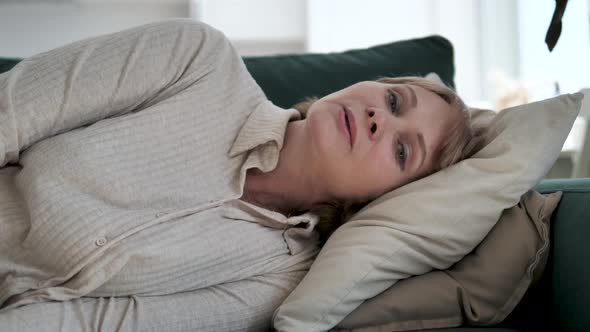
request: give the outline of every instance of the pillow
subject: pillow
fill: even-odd
[[[442,271],[438,270],[399,281],[387,290],[362,304],[337,325],[337,329],[361,329],[365,332],[378,331],[399,331],[453,327],[463,325],[491,326],[502,322],[520,301],[530,285],[540,279],[548,258],[550,241],[549,233],[550,219],[562,196],[561,191],[544,196],[532,190],[522,196],[518,205],[505,210],[496,224],[478,247],[448,270]]]
[[[490,231],[504,210],[517,204],[521,196],[538,183],[555,162],[578,113],[583,95],[576,93],[516,107],[494,114],[477,110],[473,112],[474,124],[485,129],[482,148],[471,157],[441,171],[398,188],[370,203],[334,232],[323,247],[306,275],[273,315],[273,325],[279,331],[323,331],[334,327],[364,301],[374,297],[402,279],[426,273],[434,269],[443,270],[448,268],[474,249]]]
[[[431,72],[436,72],[445,83],[453,87],[454,66],[452,45],[448,40],[440,36],[428,37],[399,41],[363,49],[352,50],[338,53],[320,54],[302,54],[249,57],[244,58],[245,65],[253,77],[273,103],[284,108],[289,108],[308,97],[317,96],[324,96],[358,82],[366,80],[374,80],[383,76],[423,76]]]

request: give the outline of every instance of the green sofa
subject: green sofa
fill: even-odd
[[[543,181],[535,188],[542,193],[562,191],[564,195],[551,221],[551,244],[550,257],[541,282],[529,290],[519,304],[504,322],[494,327],[466,327],[431,330],[430,331],[482,332],[519,331],[590,331],[590,178],[584,179],[559,179]],[[339,53],[321,54],[283,55],[260,57],[244,57],[246,66],[270,99],[279,106],[287,108],[309,96],[321,96],[362,80],[376,79],[381,76],[422,75],[435,72],[448,84],[453,86],[454,67],[452,46],[446,39],[437,36],[391,43],[370,48]],[[7,71],[18,63],[21,59],[6,59],[0,59],[0,72]]]
[[[551,219],[551,243],[549,259],[541,281],[536,285],[528,290],[524,297],[510,315],[500,324],[492,328],[488,327],[468,327],[428,330],[421,331],[454,332],[470,332],[561,331],[577,331],[581,332],[590,331],[590,178],[581,179],[554,179],[542,181],[535,189],[542,193],[549,193],[562,190],[563,196]]]

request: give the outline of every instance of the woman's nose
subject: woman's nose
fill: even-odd
[[[369,138],[371,141],[378,140],[384,128],[384,116],[382,116],[381,111],[375,108],[367,108],[366,113],[368,121],[367,122],[367,129]]]

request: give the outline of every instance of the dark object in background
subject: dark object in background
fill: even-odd
[[[556,44],[560,36],[562,29],[562,18],[566,8],[568,0],[556,0],[556,7],[553,14],[548,30],[546,34],[545,42],[547,45],[550,52],[552,51]]]

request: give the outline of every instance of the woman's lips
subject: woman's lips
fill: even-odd
[[[351,147],[355,145],[354,144],[356,139],[356,133],[357,131],[355,119],[353,114],[349,109],[345,107],[344,110],[346,112],[348,119],[350,129],[351,143]]]
[[[340,112],[339,113],[339,120],[340,126],[344,134],[349,141],[350,146],[352,147],[352,136],[350,131],[346,123],[346,119],[347,115],[346,111],[344,109]]]
[[[343,111],[339,114],[340,119],[341,127],[343,131],[349,139],[349,141],[351,148],[351,150],[354,144],[356,133],[356,128],[354,118],[351,111],[346,108],[343,108]],[[348,126],[347,123],[346,118],[348,118]]]

